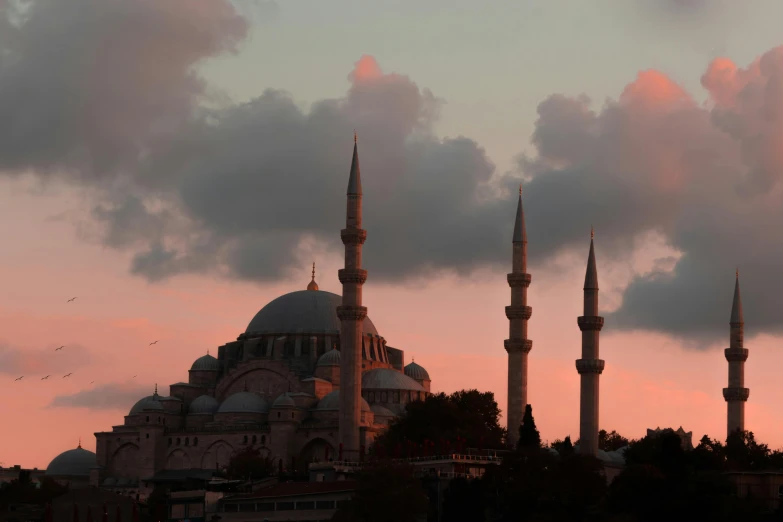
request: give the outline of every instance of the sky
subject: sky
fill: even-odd
[[[724,440],[728,333],[735,269],[739,267],[750,357],[746,365],[746,427],[774,449],[783,446],[783,424],[779,411],[782,326],[777,297],[783,290],[783,252],[774,235],[782,223],[783,45],[777,31],[783,3],[766,0],[745,4],[723,0],[613,0],[538,2],[399,1],[392,5],[345,0],[111,2],[36,0],[21,8],[12,0],[0,0],[0,278],[0,380],[5,397],[0,412],[13,428],[0,431],[0,463],[43,468],[59,453],[80,444],[94,451],[94,433],[118,425],[136,400],[184,379],[193,360],[236,338],[259,309],[278,295],[305,288],[313,260],[321,289],[339,293],[340,238],[354,129],[358,133],[365,208],[365,303],[380,334],[430,372],[434,391],[490,390],[505,410],[508,283],[517,185],[523,184],[531,281],[529,400],[544,440],[578,435],[580,333],[577,324],[591,224],[595,226],[601,312],[607,319],[601,335],[601,427],[636,439],[660,425]]]

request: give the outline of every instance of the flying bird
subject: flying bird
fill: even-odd
[[[63,378],[66,378],[72,375],[72,373],[69,373],[65,375],[64,374]]]
[[[41,380],[45,380],[49,378],[51,375],[48,375],[42,378],[41,379]]]
[[[148,344],[151,345],[157,344],[158,340],[155,341]]]
[[[23,379],[24,376],[20,376],[19,378],[15,379],[15,381],[19,381]]]
[[[96,381],[91,381],[90,385],[91,384],[92,384]]]
[[[137,376],[138,375],[134,375],[133,378],[136,378]]]
[[[66,346],[64,345],[62,346],[61,346],[55,349],[55,351],[58,351],[64,348]]]
[[[68,303],[76,300],[77,298],[78,297],[74,297],[72,298],[67,300]]]

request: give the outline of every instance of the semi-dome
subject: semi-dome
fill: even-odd
[[[397,417],[392,411],[385,407],[379,404],[371,404],[371,410],[376,417]]]
[[[218,371],[220,367],[218,359],[207,353],[206,355],[202,356],[195,360],[191,367],[191,371]]]
[[[75,449],[67,450],[54,458],[46,468],[45,474],[49,476],[70,477],[89,477],[91,469],[97,466],[97,458],[95,453],[84,449],[80,445]]]
[[[220,404],[217,413],[264,413],[268,412],[269,408],[267,401],[260,395],[256,393],[248,391],[241,391],[230,396]]]
[[[295,408],[296,406],[294,400],[290,397],[288,393],[284,393],[275,399],[272,405],[273,408]]]
[[[339,411],[339,397],[340,390],[335,390],[323,397],[318,403],[316,409],[320,411]],[[362,411],[368,412],[372,411],[369,404],[363,397],[360,401]]]
[[[409,377],[415,380],[431,380],[429,375],[427,371],[421,366],[414,362],[412,362],[404,367],[404,374]]]
[[[386,368],[377,368],[365,372],[362,376],[362,389],[377,389],[406,390],[422,392],[426,390],[416,381],[401,372]]]
[[[331,349],[320,356],[317,362],[316,366],[340,366],[341,362],[341,354],[339,350],[335,349]]]
[[[262,308],[251,321],[246,330],[246,334],[257,333],[306,333],[339,332],[341,327],[341,322],[337,315],[336,308],[342,304],[342,297],[334,293],[317,290],[304,290],[289,293],[275,299]],[[363,322],[363,328],[364,334],[379,335],[370,318],[366,317]]]
[[[129,412],[129,415],[133,415],[141,413],[144,411],[164,411],[163,405],[160,401],[160,396],[156,393],[153,395],[145,397],[136,402]]]
[[[220,404],[216,399],[208,395],[201,395],[191,402],[188,412],[191,414],[213,414],[218,411]]]

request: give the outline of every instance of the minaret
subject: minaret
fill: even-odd
[[[729,364],[728,387],[723,389],[723,396],[727,403],[727,436],[737,430],[745,431],[744,414],[745,403],[749,397],[749,389],[744,387],[744,365],[749,353],[748,349],[744,348],[744,320],[737,269],[730,322],[730,347],[724,350],[725,357]]]
[[[507,439],[510,447],[515,448],[519,438],[519,429],[527,402],[528,354],[532,347],[532,341],[527,339],[528,321],[532,313],[531,307],[527,306],[527,290],[531,281],[531,275],[526,272],[526,256],[527,240],[522,203],[522,188],[520,184],[518,203],[512,241],[513,248],[512,261],[512,272],[507,275],[507,280],[511,290],[511,306],[506,307],[506,315],[509,320],[509,338],[503,342],[508,355]]]
[[[591,226],[591,240],[584,287],[584,315],[578,318],[578,325],[582,333],[582,358],[576,361],[576,367],[581,377],[580,402],[580,454],[597,456],[598,446],[599,418],[599,378],[605,366],[605,361],[599,358],[599,335],[604,323],[604,318],[598,315],[598,291],[597,270],[593,242],[594,232]]]
[[[347,193],[346,228],[341,231],[341,239],[345,246],[345,268],[338,270],[339,279],[343,286],[342,305],[337,308],[337,314],[341,321],[340,344],[341,355],[340,380],[339,438],[344,460],[358,460],[362,443],[360,439],[362,348],[363,321],[367,314],[367,308],[362,305],[362,287],[367,277],[367,271],[361,268],[362,256],[362,248],[367,236],[366,231],[362,229],[362,193],[356,134],[354,132],[354,148]]]

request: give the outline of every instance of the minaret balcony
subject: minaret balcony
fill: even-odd
[[[364,320],[367,315],[367,307],[361,306],[357,306],[343,305],[337,307],[336,311],[339,319],[344,320],[351,320],[360,321]]]
[[[745,362],[747,359],[749,354],[749,350],[745,348],[725,348],[724,352],[726,360],[730,362]]]
[[[581,331],[600,331],[604,324],[604,318],[600,316],[580,316],[577,320],[579,327]]]
[[[524,287],[529,287],[531,280],[531,274],[525,273],[507,273],[507,278],[509,286],[513,288]]]
[[[367,278],[367,270],[355,268],[346,268],[338,270],[338,276],[339,280],[342,284],[353,283],[362,285],[366,282]]]
[[[600,374],[603,372],[605,365],[605,361],[600,359],[580,359],[576,361],[576,367],[579,374]]]
[[[528,339],[512,340],[508,339],[504,341],[504,347],[508,353],[516,352],[529,353],[532,348],[533,341]]]
[[[740,401],[744,402],[748,400],[749,396],[749,388],[735,388],[731,387],[729,388],[724,388],[723,393],[724,399],[728,402]]]
[[[506,306],[505,309],[506,315],[509,320],[514,319],[524,319],[526,320],[530,318],[532,314],[532,308],[528,306],[517,306],[513,305],[511,306]]]
[[[357,228],[347,228],[341,230],[341,238],[344,245],[362,245],[366,241],[367,235],[367,231],[363,229]]]

